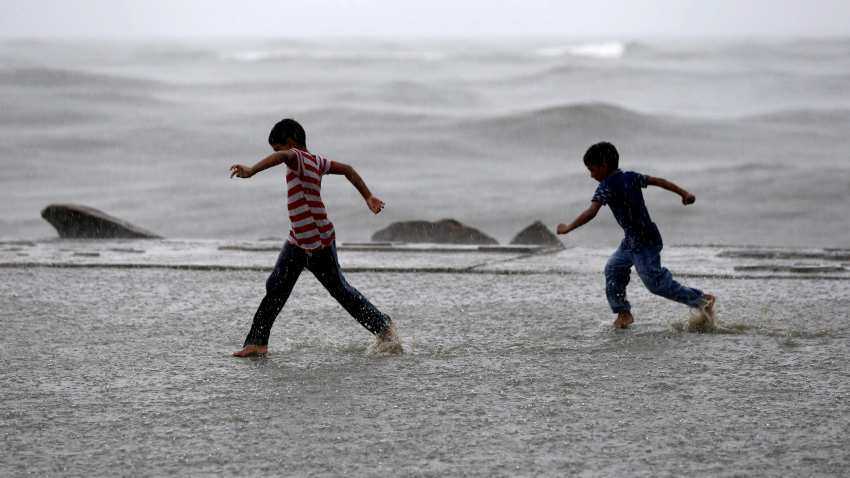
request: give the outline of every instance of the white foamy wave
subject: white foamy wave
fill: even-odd
[[[440,52],[425,50],[345,50],[323,49],[281,49],[277,50],[245,50],[233,52],[227,52],[220,54],[220,58],[224,60],[250,63],[259,62],[295,60],[336,61],[364,60],[369,61],[438,61],[444,59],[446,55]]]
[[[620,58],[626,53],[626,45],[621,42],[605,42],[601,43],[595,43],[575,44],[540,48],[535,52],[538,56],[549,57],[559,57],[567,55],[588,57],[604,59],[615,59]]]

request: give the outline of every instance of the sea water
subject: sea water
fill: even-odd
[[[272,124],[284,117],[297,118],[306,128],[309,148],[334,160],[353,164],[375,194],[388,204],[381,216],[371,216],[355,190],[341,177],[324,179],[323,193],[341,241],[367,241],[374,232],[398,220],[456,218],[505,242],[537,218],[549,226],[567,221],[588,204],[596,186],[580,159],[590,143],[608,139],[619,147],[623,168],[668,178],[696,194],[697,204],[683,208],[677,197],[658,189],[647,190],[647,201],[667,243],[711,243],[802,246],[846,246],[850,238],[847,215],[850,138],[850,41],[836,40],[582,42],[559,39],[516,41],[315,41],[269,40],[141,41],[6,40],[0,43],[0,201],[0,239],[45,238],[55,233],[38,215],[49,202],[77,202],[101,209],[169,237],[255,239],[286,236],[283,171],[269,170],[250,180],[229,179],[228,167],[235,163],[252,164],[271,151],[266,141]],[[620,231],[606,214],[590,227],[577,231],[569,240],[576,245],[616,245]]]
[[[850,464],[846,435],[850,429],[847,312],[850,306],[847,205],[850,110],[850,43],[843,40],[585,42],[543,38],[530,42],[255,41],[5,41],[0,44],[0,304],[0,475],[166,475],[613,476],[843,475]],[[607,139],[618,144],[624,168],[669,178],[697,194],[697,204],[686,207],[666,191],[647,190],[646,199],[667,243],[661,258],[679,280],[718,296],[716,328],[708,333],[692,331],[687,307],[651,296],[634,276],[628,291],[637,322],[627,331],[613,331],[601,272],[621,233],[608,213],[565,238],[566,250],[531,254],[484,251],[378,251],[344,247],[397,220],[456,218],[505,242],[536,218],[551,226],[586,208],[595,186],[580,160],[588,144]],[[310,149],[355,166],[388,208],[374,217],[343,178],[325,178],[323,191],[341,243],[340,260],[350,282],[397,322],[407,353],[399,357],[368,354],[372,338],[305,272],[274,328],[268,356],[248,361],[228,357],[241,345],[287,225],[282,172],[272,170],[248,181],[227,179],[230,163],[253,163],[269,151],[266,140],[270,125],[288,115],[306,125]],[[51,202],[75,202],[97,207],[171,239],[149,241],[62,241],[38,213]]]

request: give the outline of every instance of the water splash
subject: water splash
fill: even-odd
[[[590,43],[548,47],[538,49],[535,53],[539,56],[548,57],[561,57],[567,55],[587,57],[602,59],[617,59],[622,57],[626,50],[626,45],[621,42],[604,42],[600,43]]]
[[[735,335],[742,334],[754,328],[746,324],[736,323],[725,323],[716,319],[712,319],[708,317],[701,311],[697,309],[691,309],[689,319],[672,323],[671,326],[675,331],[683,333],[728,334]]]

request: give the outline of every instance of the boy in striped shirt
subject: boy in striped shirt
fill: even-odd
[[[360,193],[373,213],[378,214],[385,204],[372,194],[358,173],[349,165],[329,160],[307,151],[305,130],[294,119],[283,119],[274,126],[269,137],[269,144],[275,152],[251,167],[237,164],[230,167],[231,177],[248,178],[261,171],[282,164],[286,164],[287,198],[291,227],[287,241],[266,284],[266,293],[257,310],[242,349],[232,354],[238,358],[266,354],[271,326],[286,302],[300,274],[306,266],[328,291],[359,323],[376,336],[375,351],[387,353],[401,353],[402,349],[394,323],[345,280],[341,272],[336,252],[334,227],[328,217],[321,196],[321,177],[326,174],[344,175]]]

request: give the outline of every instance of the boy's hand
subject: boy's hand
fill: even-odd
[[[569,232],[568,225],[561,223],[557,225],[556,229],[556,233],[560,235],[563,235],[568,233]]]
[[[238,164],[235,164],[230,167],[231,174],[231,178],[235,176],[241,178],[249,178],[253,175],[253,171],[251,167],[246,166]]]
[[[682,196],[682,203],[685,205],[689,205],[694,203],[696,199],[695,195],[692,194],[688,192],[685,192]]]
[[[374,214],[380,213],[384,207],[384,202],[378,198],[374,196],[370,196],[366,201],[369,208]]]

